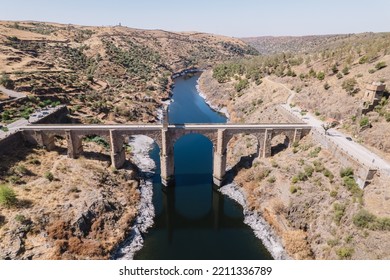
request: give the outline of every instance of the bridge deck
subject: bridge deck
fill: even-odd
[[[159,130],[163,129],[163,124],[126,124],[104,125],[95,125],[73,124],[72,125],[66,124],[49,124],[47,125],[29,125],[20,127],[21,130],[28,131],[35,131],[40,130],[44,131],[63,130],[133,130]],[[200,130],[231,129],[311,129],[310,125],[300,123],[298,124],[287,123],[273,124],[192,124],[188,123],[186,124],[172,124],[168,125],[168,128],[175,129],[180,129],[189,130],[193,129]]]

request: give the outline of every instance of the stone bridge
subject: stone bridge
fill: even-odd
[[[176,141],[186,134],[201,134],[208,138],[213,144],[213,181],[218,186],[222,185],[226,171],[227,145],[229,141],[234,135],[241,134],[250,134],[257,138],[258,157],[267,157],[271,156],[271,140],[278,135],[284,135],[288,140],[288,146],[299,140],[310,132],[311,127],[305,124],[171,124],[165,123],[161,124],[142,124],[110,125],[33,125],[22,127],[21,130],[25,141],[42,146],[49,150],[55,148],[55,136],[66,138],[68,149],[67,153],[70,158],[76,158],[83,152],[82,143],[83,136],[97,135],[106,139],[110,143],[112,167],[121,168],[125,162],[126,158],[124,145],[129,137],[136,135],[145,135],[151,138],[156,142],[160,149],[161,177],[163,185],[168,186],[174,181],[174,145]]]

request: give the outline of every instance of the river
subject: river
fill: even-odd
[[[159,149],[156,144],[150,154],[157,166],[153,179],[153,202],[155,210],[154,225],[144,237],[145,241],[142,249],[136,253],[134,259],[149,259],[153,260],[168,259],[190,260],[221,259],[243,260],[250,259],[272,259],[271,255],[255,235],[250,227],[244,223],[243,211],[241,206],[226,196],[221,194],[212,183],[212,143],[203,135],[191,134],[183,137],[176,142],[174,147],[175,169],[175,187],[165,188],[160,183]],[[190,78],[182,77],[176,79],[172,97],[173,101],[169,106],[169,123],[226,123],[226,117],[212,110],[199,95],[196,86],[199,74]]]

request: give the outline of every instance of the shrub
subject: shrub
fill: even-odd
[[[376,72],[375,69],[370,69],[367,71],[371,74],[375,73]]]
[[[334,198],[337,196],[338,192],[336,190],[332,190],[330,193],[330,196]]]
[[[298,189],[295,185],[291,185],[290,188],[290,193],[294,194],[295,193],[299,190]]]
[[[364,56],[359,59],[359,64],[365,64],[368,60],[367,56]]]
[[[3,73],[0,79],[0,85],[2,85],[6,88],[9,89],[13,89],[14,87],[14,81],[11,79],[10,79],[9,75],[5,74],[7,73]]]
[[[357,86],[357,82],[355,78],[351,78],[346,80],[342,82],[342,87],[348,94],[352,95],[359,91],[359,89],[355,86]]]
[[[308,166],[308,165],[304,167],[305,174],[307,177],[311,177],[314,171],[314,168],[312,166]]]
[[[44,177],[50,181],[51,183],[54,179],[54,175],[49,171],[47,171],[46,173],[45,171]]]
[[[349,177],[353,176],[354,172],[352,168],[350,167],[346,167],[348,168],[344,168],[340,170],[340,175],[342,178],[345,177]]]
[[[25,216],[21,214],[17,214],[15,217],[15,220],[21,223],[25,222],[26,221],[26,217]]]
[[[340,72],[338,73],[337,73],[336,77],[339,79],[343,78],[343,76]]]
[[[353,222],[357,227],[370,229],[373,230],[390,230],[390,218],[386,217],[381,218],[377,217],[366,210],[365,209],[361,209],[358,213],[354,215],[353,220]]]
[[[0,188],[0,204],[6,207],[10,207],[15,205],[17,201],[17,197],[14,191],[9,187],[5,185],[1,185]]]
[[[267,181],[272,184],[273,183],[277,180],[276,179],[274,176],[271,176],[270,179],[269,177]]]
[[[363,228],[367,228],[371,227],[372,223],[374,222],[376,217],[365,209],[361,209],[358,213],[354,215],[353,219],[353,223],[358,227]]]
[[[85,139],[85,141],[89,142],[93,142],[101,146],[102,146],[107,149],[110,147],[109,143],[103,138],[100,136],[87,136],[83,139]]]
[[[336,203],[333,205],[334,213],[334,219],[337,225],[339,225],[342,217],[344,216],[346,206],[343,204]]]
[[[336,252],[336,253],[340,259],[350,259],[352,256],[354,252],[354,249],[352,248],[346,247],[343,247],[339,248]]]
[[[29,174],[30,171],[23,165],[18,165],[15,169],[15,170],[18,174],[25,175]]]
[[[388,66],[387,65],[384,61],[380,61],[382,62],[378,62],[375,66],[375,69],[379,70],[384,68]]]
[[[329,239],[331,240],[327,240],[327,244],[331,247],[337,246],[339,244],[339,240],[337,239]]]
[[[324,80],[325,76],[325,73],[321,71],[317,73],[317,79],[321,81]]]
[[[365,116],[361,118],[360,123],[360,127],[363,127],[368,125],[369,123],[369,118],[366,116]]]
[[[320,151],[321,151],[321,147],[317,147],[309,153],[309,157],[313,158],[317,157]]]
[[[308,178],[307,174],[303,172],[299,172],[297,176],[299,181],[306,181]]]
[[[324,167],[322,163],[318,161],[314,161],[313,163],[315,172],[323,172],[325,168]]]
[[[240,92],[245,89],[249,86],[249,81],[246,79],[240,79],[238,83],[235,86],[235,90],[238,92]]]
[[[297,176],[293,176],[291,182],[294,184],[298,182],[299,180]]]
[[[347,66],[343,68],[342,72],[344,75],[348,75],[350,72],[349,73],[349,69]]]
[[[357,185],[355,181],[352,177],[343,177],[343,182],[344,186],[346,186],[348,190],[353,190]]]
[[[383,218],[378,218],[376,219],[376,223],[375,228],[381,230],[390,230],[390,218],[385,217]]]
[[[329,178],[330,182],[331,181],[334,179],[334,175],[333,174],[330,170],[326,169],[324,169],[323,173],[325,177]]]

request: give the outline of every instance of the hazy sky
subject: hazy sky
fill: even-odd
[[[179,0],[83,0],[0,0],[0,20],[31,20],[90,25],[115,25],[119,23],[131,27],[149,29],[161,29],[173,31],[200,31],[238,37],[274,35],[304,35],[390,31],[390,0],[254,0],[243,0],[239,1],[227,0],[197,0],[193,1]]]

